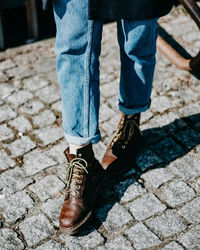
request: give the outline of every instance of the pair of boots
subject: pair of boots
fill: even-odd
[[[60,228],[62,232],[72,235],[78,233],[90,218],[96,202],[98,198],[98,194],[103,183],[107,175],[120,175],[129,169],[132,165],[141,143],[141,133],[139,127],[140,114],[129,117],[123,113],[117,129],[116,134],[110,144],[100,164],[94,155],[91,144],[77,150],[77,155],[69,154],[69,147],[64,152],[68,160],[67,169],[67,182],[66,193],[63,206],[60,215]]]

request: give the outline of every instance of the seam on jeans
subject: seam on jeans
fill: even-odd
[[[90,73],[91,55],[92,41],[93,37],[94,21],[88,21],[88,43],[86,51],[85,62],[85,74],[84,93],[84,137],[89,137],[89,119],[90,111],[89,113],[90,107]]]

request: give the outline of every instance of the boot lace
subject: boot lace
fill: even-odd
[[[139,130],[138,124],[135,121],[131,119],[125,120],[123,119],[120,123],[120,124],[112,141],[111,142],[111,147],[113,147],[113,146],[117,148],[125,149],[127,144],[129,144],[129,142],[131,138],[134,133],[135,129],[135,125]]]
[[[87,161],[82,158],[77,158],[79,157],[75,158],[70,162],[67,165],[67,171],[66,175],[67,183],[67,191],[66,191],[68,195],[71,194],[76,196],[79,194],[79,190],[83,181],[82,179],[83,179],[85,173],[88,174],[87,167],[88,166]]]

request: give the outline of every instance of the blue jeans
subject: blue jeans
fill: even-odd
[[[98,125],[100,93],[99,90],[99,58],[101,50],[101,44],[103,20],[88,20],[87,16],[88,6],[87,0],[53,0],[54,13],[57,30],[56,41],[57,67],[57,73],[61,88],[62,104],[63,126],[67,141],[72,144],[82,145],[88,143],[97,143],[101,138]],[[157,19],[141,20],[137,21],[125,20],[117,20],[118,36],[118,41],[120,48],[121,70],[121,74],[119,86],[119,110],[129,115],[145,111],[149,108],[151,100],[150,98],[151,94],[155,63],[157,32]]]

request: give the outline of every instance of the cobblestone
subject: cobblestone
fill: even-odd
[[[35,94],[39,99],[48,104],[52,103],[60,99],[60,90],[54,86],[47,86],[35,92]]]
[[[50,110],[46,110],[42,112],[38,115],[34,117],[33,117],[32,121],[33,119],[33,124],[36,126],[41,127],[45,127],[54,123],[56,119],[55,115]]]
[[[187,224],[184,223],[178,216],[176,212],[172,210],[168,210],[163,214],[154,218],[150,219],[146,221],[147,226],[157,234],[163,237],[168,237],[175,234],[180,232],[186,229],[187,228]]]
[[[52,241],[48,241],[47,243],[43,244],[35,249],[38,250],[48,250],[46,249],[51,250],[65,250],[65,248],[59,244],[59,243],[54,240],[50,240]]]
[[[191,223],[199,223],[200,221],[200,197],[198,197],[196,198],[182,207],[182,208],[177,212],[185,218]]]
[[[136,249],[140,249],[149,248],[153,246],[159,245],[161,242],[160,240],[155,234],[148,230],[148,228],[142,223],[138,223],[129,229],[125,231],[125,234],[133,241],[133,245],[135,248]]]
[[[134,248],[130,245],[132,244],[125,238],[126,237],[120,236],[116,238],[115,238],[112,240],[108,242],[103,246],[97,248],[97,250],[131,250]]]
[[[158,169],[149,170],[149,171],[145,173],[140,177],[143,178],[145,181],[145,186],[155,189],[156,189],[162,185],[163,184],[170,180],[174,177],[174,175],[170,173],[167,169],[162,168],[158,168]]]
[[[5,121],[13,118],[16,117],[16,113],[14,112],[12,108],[7,105],[3,105],[5,106],[1,106],[0,109],[0,122],[4,122]]]
[[[198,226],[194,227],[190,230],[184,234],[182,236],[178,237],[178,241],[184,245],[182,246],[184,246],[189,249],[194,250],[199,249],[200,243],[200,225],[196,225]]]
[[[0,249],[5,250],[14,250],[18,249],[19,250],[23,250],[24,248],[24,246],[21,240],[17,237],[17,233],[10,229],[6,228],[2,229],[0,229]]]
[[[191,188],[184,182],[180,180],[175,180],[171,182],[171,183],[163,185],[160,189],[160,197],[167,202],[170,206],[175,207],[175,206],[183,204],[185,202],[186,202],[191,199],[195,196],[195,193],[192,188]]]
[[[24,86],[30,91],[35,91],[43,87],[44,87],[49,84],[49,82],[41,77],[39,76],[33,76],[35,77],[28,78],[23,80]]]
[[[6,171],[0,175],[0,194],[10,194],[21,190],[33,181],[32,180],[31,178],[26,178],[25,174],[24,173],[19,167],[15,167],[14,169]]]
[[[28,119],[27,120],[24,116],[20,116],[18,117],[13,120],[9,122],[9,125],[14,127],[17,131],[18,129],[18,132],[24,133],[30,131],[32,128],[32,126]]]
[[[164,247],[162,248],[158,248],[161,250],[183,250],[184,248],[179,245],[174,241],[171,242]]]
[[[8,125],[4,124],[2,125],[0,125],[0,141],[9,140],[7,139],[11,139],[15,136],[14,135],[11,129],[6,126]]]
[[[60,237],[63,242],[65,243],[66,247],[70,249],[71,250],[78,249],[76,250],[82,249],[86,249],[97,248],[95,247],[103,243],[104,243],[104,239],[96,230],[94,231],[93,231],[87,235],[83,237],[72,237],[65,235],[62,234]]]
[[[50,175],[43,178],[43,179],[30,186],[29,189],[33,192],[39,197],[41,201],[45,201],[46,200],[61,190],[65,187],[65,184],[61,181],[59,180],[57,176],[53,175]]]
[[[61,196],[55,199],[46,201],[41,207],[41,210],[51,218],[51,219],[55,225],[56,226],[58,227],[59,225],[59,218],[60,212],[62,205],[62,204],[64,200],[64,196]]]
[[[23,234],[27,243],[28,243],[28,246],[33,246],[38,243],[42,240],[46,238],[52,234],[53,230],[53,228],[45,216],[41,214],[38,214],[26,219],[21,223],[19,224],[19,228]]]
[[[14,194],[7,198],[1,199],[0,208],[7,223],[13,223],[19,219],[20,219],[26,215],[27,214],[27,210],[33,207],[34,202],[33,201],[26,193],[24,190],[23,192],[19,192]]]
[[[3,150],[0,150],[0,162],[1,162],[0,166],[0,170],[5,170],[9,168],[9,167],[13,167],[15,165],[15,161],[10,158],[6,153],[5,150],[1,149]]]
[[[13,157],[15,157],[23,155],[32,149],[36,147],[36,144],[27,136],[22,136],[22,137],[7,145],[6,146],[10,151]]]
[[[131,178],[127,180],[115,185],[114,189],[117,195],[120,199],[121,202],[127,202],[132,200],[145,193],[146,191],[139,183],[134,180],[134,179]]]
[[[33,115],[39,112],[40,109],[44,108],[44,104],[40,101],[38,100],[31,100],[25,103],[25,104],[21,106],[19,110],[23,113],[30,115]]]
[[[34,151],[24,156],[24,167],[25,173],[29,176],[33,175],[49,167],[56,165],[56,162],[51,158],[45,154],[42,154],[42,152]]]
[[[133,219],[131,215],[127,212],[125,208],[120,205],[121,204],[116,203],[110,210],[110,204],[97,210],[97,217],[102,221],[104,226],[107,230],[111,232],[123,226]]]
[[[7,70],[7,69],[15,67],[15,65],[11,59],[9,59],[2,61],[0,64],[0,70]]]
[[[143,220],[150,217],[158,212],[161,212],[165,210],[166,208],[166,206],[159,201],[153,194],[148,193],[146,194],[145,194],[140,198],[137,199],[132,202],[128,203],[126,206],[130,211],[132,215],[137,219],[135,220]]]
[[[46,128],[42,128],[42,129],[35,130],[34,134],[42,141],[42,145],[45,146],[56,141],[60,139],[64,136],[63,130],[61,128],[57,128],[47,127]]]
[[[191,155],[187,155],[181,158],[176,160],[170,164],[168,168],[175,174],[179,176],[184,180],[186,181],[195,177],[196,176],[200,175],[200,159],[197,158]]]
[[[21,91],[15,93],[9,96],[7,99],[15,108],[27,102],[27,101],[33,97],[33,94],[32,96],[31,92],[25,90],[21,90]]]

